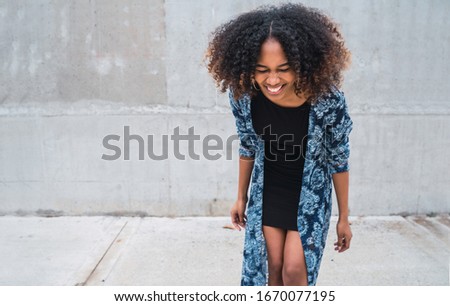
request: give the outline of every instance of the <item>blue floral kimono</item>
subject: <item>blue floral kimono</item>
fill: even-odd
[[[306,262],[308,281],[308,285],[315,285],[326,241],[330,220],[332,203],[332,174],[349,170],[348,158],[350,153],[349,142],[349,136],[353,124],[349,115],[343,92],[333,88],[328,94],[321,96],[311,108],[309,118],[308,136],[300,199],[298,207],[297,222],[299,234],[302,242]],[[229,95],[232,112],[236,120],[236,127],[240,142],[239,149],[239,156],[251,157],[255,159],[252,173],[249,199],[247,205],[247,221],[245,232],[241,286],[256,286],[267,285],[267,253],[265,241],[262,229],[262,204],[264,169],[264,143],[260,135],[256,134],[253,128],[251,113],[251,99],[249,95],[245,95],[236,101],[231,91]]]

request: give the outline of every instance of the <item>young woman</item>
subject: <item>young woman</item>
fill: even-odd
[[[207,52],[208,69],[222,92],[229,90],[230,103],[236,122],[237,131],[240,138],[238,192],[237,199],[230,212],[233,225],[238,229],[246,228],[241,285],[315,285],[328,231],[331,213],[332,183],[334,184],[339,210],[335,250],[342,252],[349,248],[352,235],[348,219],[349,151],[349,136],[352,126],[344,96],[339,89],[342,79],[342,71],[348,66],[350,55],[336,26],[328,17],[319,11],[299,4],[287,4],[279,6],[264,7],[241,15],[218,28],[214,33]],[[250,196],[246,195],[251,181]]]

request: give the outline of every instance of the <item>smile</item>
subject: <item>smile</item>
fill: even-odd
[[[266,88],[270,94],[276,95],[277,94],[281,93],[284,88],[285,85],[281,85],[277,87],[272,87],[266,86]]]

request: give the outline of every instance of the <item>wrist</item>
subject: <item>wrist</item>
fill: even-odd
[[[339,215],[338,220],[338,222],[347,222],[348,224],[349,220],[348,215]]]
[[[245,195],[238,195],[237,198],[238,201],[245,201],[245,203],[248,199],[248,196],[244,194]]]

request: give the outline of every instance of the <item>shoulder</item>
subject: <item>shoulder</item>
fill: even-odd
[[[231,106],[235,109],[245,109],[251,101],[251,97],[250,94],[243,94],[241,97],[237,98],[234,97],[234,93],[231,87],[228,90],[228,95],[230,103]]]
[[[339,89],[335,87],[331,87],[329,91],[320,96],[317,103],[318,106],[324,108],[340,108],[344,107],[346,103],[345,99],[344,92]]]
[[[320,118],[327,115],[345,110],[347,108],[345,99],[344,92],[335,87],[331,87],[329,91],[321,95],[317,100],[313,107],[318,117]]]

